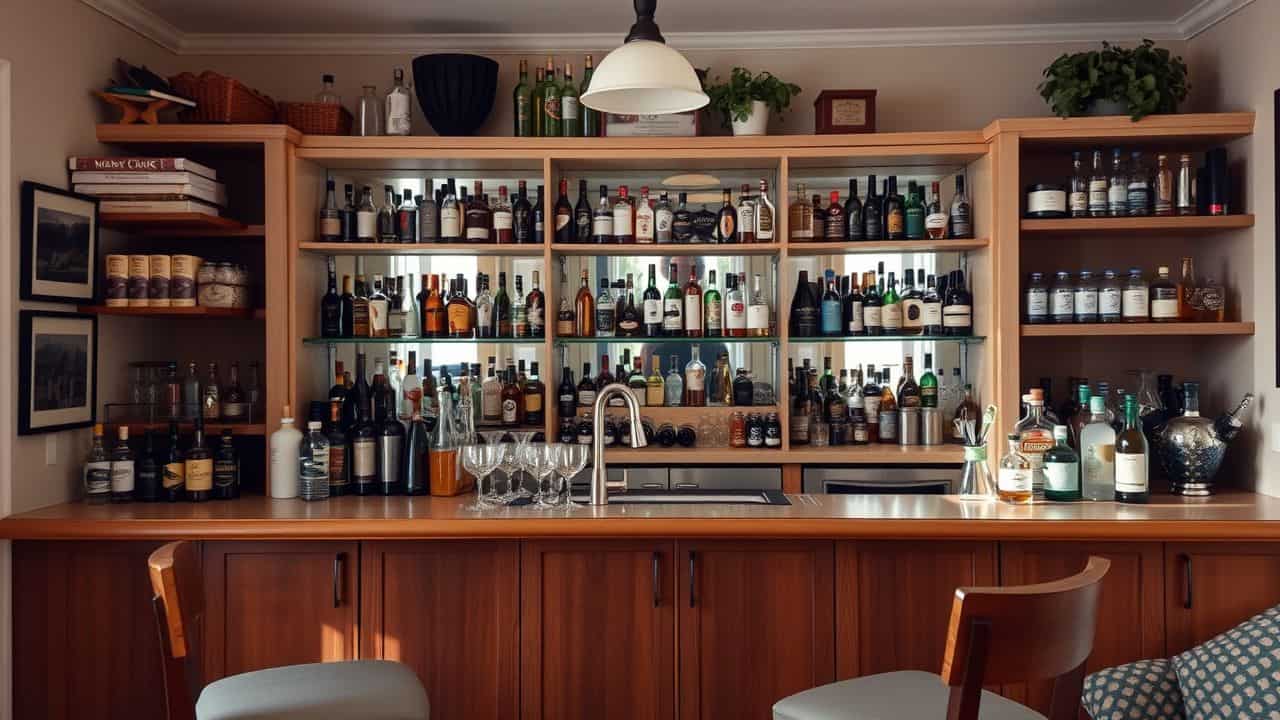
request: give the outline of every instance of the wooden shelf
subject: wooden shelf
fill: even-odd
[[[544,244],[500,244],[444,243],[401,244],[387,243],[339,243],[303,242],[299,244],[299,251],[316,254],[352,256],[485,256],[542,257],[544,253]]]
[[[1062,118],[1046,117],[1003,119],[993,121],[982,132],[988,141],[1001,132],[1016,132],[1023,144],[1035,147],[1076,147],[1120,143],[1130,146],[1172,145],[1202,147],[1248,136],[1254,131],[1255,113],[1251,112],[1151,115],[1136,122],[1125,116]]]
[[[860,463],[893,464],[959,464],[963,462],[963,446],[948,444],[932,446],[903,446],[873,443],[868,445],[825,447],[794,447],[784,453],[789,462],[806,463]]]
[[[990,246],[990,240],[986,238],[964,239],[879,241],[823,242],[790,242],[785,245],[790,256],[805,256],[851,254],[871,254],[917,252],[964,252],[982,249]]]
[[[1250,336],[1255,333],[1255,324],[1251,322],[1204,322],[1202,323],[1122,323],[1021,325],[1021,335],[1025,337],[1092,337],[1137,336]]]
[[[296,143],[304,136],[292,127],[281,124],[196,124],[174,123],[153,125],[105,123],[95,126],[98,142],[120,144],[166,144],[233,147],[249,147],[272,141],[290,141]]]
[[[1068,234],[1116,233],[1137,234],[1151,233],[1172,234],[1184,232],[1236,229],[1254,227],[1255,219],[1253,214],[1218,216],[1168,216],[1042,219],[1022,219],[1020,223],[1021,233]]]
[[[879,336],[821,336],[807,337],[793,336],[788,338],[789,344],[819,344],[881,342],[928,342],[957,343],[965,345],[985,343],[986,337],[979,335],[957,336],[917,335],[881,335]]]
[[[542,346],[546,338],[489,338],[473,337],[463,338],[441,337],[436,338],[418,337],[303,337],[302,342],[307,345],[411,345],[422,346],[436,344],[483,344],[506,345],[525,345]]]
[[[101,227],[135,233],[194,236],[246,236],[250,227],[234,219],[197,213],[104,213],[99,216]],[[261,226],[255,226],[254,234],[259,235],[265,234],[265,229]]]
[[[553,254],[569,256],[632,256],[636,257],[655,256],[764,256],[777,254],[781,246],[775,243],[721,244],[677,244],[666,243],[662,244],[553,244],[552,249]]]
[[[211,438],[222,433],[224,429],[231,429],[234,436],[257,437],[264,437],[267,433],[265,424],[259,423],[235,423],[205,422],[204,427],[206,438]],[[123,421],[119,422],[106,423],[109,427],[128,426],[132,437],[146,431],[167,431],[169,426],[168,421],[160,422],[137,422]],[[193,423],[185,421],[179,421],[179,429],[181,433],[190,433],[193,429]]]
[[[100,315],[130,316],[139,317],[187,317],[265,319],[265,309],[218,308],[201,306],[187,307],[111,307],[103,305],[92,305],[78,307],[79,312]]]

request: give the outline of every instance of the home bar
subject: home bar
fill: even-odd
[[[1275,238],[1280,58],[1266,29],[1280,25],[1280,1],[1138,3],[1124,11],[1022,7],[995,18],[976,3],[926,3],[913,21],[879,0],[814,23],[794,16],[832,10],[806,3],[723,24],[728,2],[687,9],[641,0],[600,13],[578,0],[555,0],[552,11],[580,19],[569,32],[546,16],[515,24],[490,0],[466,10],[392,3],[341,22],[314,0],[214,3],[215,13],[162,0],[51,0],[0,28],[0,205],[13,261],[0,290],[13,347],[0,369],[18,378],[0,421],[0,526],[5,612],[1,718],[721,719],[1280,718],[1280,498]],[[56,23],[91,29],[96,40],[65,58],[36,40]]]

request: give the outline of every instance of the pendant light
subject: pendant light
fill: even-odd
[[[623,44],[608,54],[595,69],[589,88],[581,97],[582,104],[597,111],[623,115],[672,114],[698,109],[708,104],[709,98],[703,91],[697,75],[690,63],[677,51],[667,46],[654,20],[657,0],[634,0],[636,20]]]

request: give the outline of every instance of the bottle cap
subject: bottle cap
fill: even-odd
[[[1068,436],[1068,428],[1064,425],[1055,425],[1053,431],[1053,435],[1055,439],[1065,441]]]
[[[307,423],[308,430],[319,430],[322,426],[322,422],[312,420]]]
[[[282,408],[282,422],[293,422],[292,411],[291,406],[286,404]]]
[[[1090,397],[1089,404],[1089,409],[1092,414],[1101,414],[1105,412],[1105,398],[1097,395],[1095,395]]]
[[[118,429],[118,436],[121,441],[127,441],[129,436],[128,426],[122,424]]]

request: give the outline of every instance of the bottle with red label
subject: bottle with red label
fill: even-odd
[[[1026,413],[1013,428],[1018,437],[1018,450],[1031,464],[1033,490],[1036,496],[1042,497],[1046,478],[1044,462],[1044,454],[1055,446],[1053,434],[1053,423],[1044,417],[1044,390],[1036,387],[1023,396],[1026,404]]]

